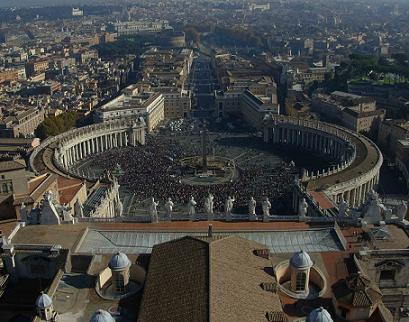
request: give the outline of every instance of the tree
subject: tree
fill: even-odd
[[[57,116],[53,116],[45,118],[45,120],[39,125],[35,131],[35,135],[41,139],[44,139],[50,136],[54,136],[62,133],[74,127],[76,124],[78,117],[76,112],[67,112]]]

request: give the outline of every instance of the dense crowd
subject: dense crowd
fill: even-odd
[[[260,204],[265,197],[269,198],[273,206],[272,210],[288,209],[288,202],[292,189],[296,169],[292,166],[283,162],[277,167],[270,167],[266,164],[256,164],[252,167],[247,166],[242,168],[238,167],[238,178],[234,181],[216,185],[189,185],[182,183],[176,178],[169,175],[168,170],[179,159],[194,155],[200,155],[200,146],[191,145],[183,146],[175,142],[171,137],[157,136],[148,136],[145,146],[129,147],[111,150],[97,157],[93,162],[93,167],[111,171],[120,166],[124,173],[118,178],[120,185],[135,193],[137,200],[142,201],[153,197],[162,204],[170,197],[176,205],[185,205],[192,195],[197,202],[199,207],[203,207],[204,200],[208,193],[214,194],[215,211],[223,211],[225,201],[229,195],[236,199],[234,206],[236,212],[245,211],[249,199],[252,195]]]

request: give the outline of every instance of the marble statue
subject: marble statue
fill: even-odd
[[[208,215],[209,220],[213,220],[214,212],[214,197],[210,192],[207,197],[205,199],[204,205],[205,211]]]
[[[308,205],[305,199],[306,198],[302,198],[299,203],[298,214],[298,216],[303,217],[305,217],[307,215],[308,209]]]
[[[256,212],[256,205],[257,203],[255,199],[251,196],[248,204],[249,218],[251,220],[258,220],[258,218]]]
[[[344,200],[343,196],[341,194],[341,200],[339,204],[338,205],[338,216],[341,218],[343,218],[347,216],[348,207],[348,203]]]
[[[383,215],[385,214],[386,208],[382,203],[377,193],[372,190],[370,194],[369,195],[368,201],[369,203],[365,212],[364,213],[364,220],[369,224],[376,224],[384,220]]]
[[[151,217],[151,222],[156,223],[158,223],[159,222],[157,206],[159,205],[159,202],[156,202],[153,196],[151,199],[151,202],[149,206],[149,214]]]
[[[271,204],[268,198],[269,197],[265,197],[265,198],[262,203],[263,219],[264,222],[266,222],[268,221],[268,217],[270,217],[270,214]]]
[[[234,204],[235,198],[228,196],[228,197],[225,203],[225,209],[226,221],[230,221],[232,220],[231,215]]]
[[[141,125],[146,126],[145,118],[141,116],[142,117],[138,117],[138,121]],[[138,125],[136,121],[134,123],[135,128],[136,127],[138,126]]]
[[[196,216],[195,218],[196,212],[196,207],[197,203],[192,195],[188,203],[188,214],[191,221],[192,221],[196,220]]]
[[[407,212],[408,209],[408,205],[406,201],[402,201],[402,203],[398,205],[397,210],[397,216],[399,221],[405,220]]]
[[[170,197],[169,197],[165,204],[166,214],[166,215],[170,221],[172,218],[172,216],[174,204],[171,199]]]
[[[48,202],[54,202],[54,193],[51,191],[47,191],[44,196],[44,200]]]
[[[74,216],[77,218],[83,218],[83,206],[80,201],[81,200],[77,199],[74,205]]]
[[[65,223],[74,223],[74,219],[70,210],[66,204],[65,204],[61,207],[62,217]]]

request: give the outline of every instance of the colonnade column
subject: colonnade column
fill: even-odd
[[[353,207],[357,206],[356,205],[356,189],[352,189],[351,191],[352,199],[350,205]]]
[[[74,164],[75,160],[75,152],[72,146],[70,149],[70,163],[71,165]]]

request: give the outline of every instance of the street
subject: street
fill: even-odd
[[[210,116],[213,108],[214,100],[214,91],[217,87],[217,80],[213,77],[211,67],[210,58],[201,55],[194,60],[189,80],[189,88],[193,94],[193,117],[206,118]]]

